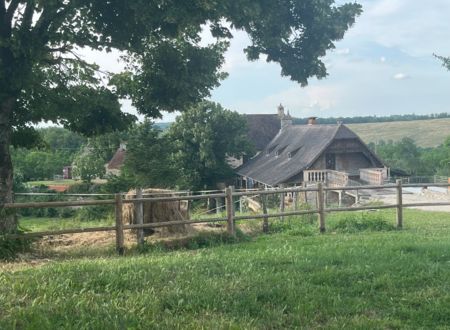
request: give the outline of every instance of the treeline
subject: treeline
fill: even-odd
[[[12,159],[16,177],[21,177],[21,180],[28,181],[53,179],[54,175],[62,175],[63,166],[68,166],[72,164],[74,157],[81,147],[87,140],[80,135],[59,127],[40,128],[38,131],[40,142],[38,146],[32,149],[20,148],[12,148]]]
[[[377,143],[370,143],[369,146],[392,170],[414,176],[429,176],[433,175],[446,176],[450,176],[450,137],[448,137],[441,146],[433,148],[423,148],[416,145],[413,139],[407,138],[395,142],[391,141],[381,141]]]
[[[12,149],[16,178],[20,181],[28,181],[53,179],[54,175],[61,174],[64,166],[73,165],[73,175],[89,184],[94,178],[107,178],[112,191],[122,191],[135,186],[150,187],[188,189],[216,188],[218,182],[233,182],[234,174],[227,161],[227,156],[234,156],[238,158],[253,151],[247,138],[247,130],[245,118],[237,113],[223,108],[218,104],[210,102],[203,102],[186,111],[167,129],[163,131],[150,121],[134,124],[128,131],[111,133],[87,139],[81,137],[62,128],[46,128],[39,131],[45,143],[43,147],[31,149]],[[125,161],[119,177],[106,176],[105,166],[113,156],[121,142],[126,142],[126,154]]]
[[[405,121],[424,120],[435,119],[450,118],[450,113],[444,112],[443,113],[429,114],[424,115],[410,114],[401,115],[379,116],[367,116],[345,117],[340,117],[318,118],[317,121],[318,124],[336,124],[337,122],[341,122],[345,124],[368,123],[390,122],[399,121]],[[297,125],[308,124],[308,118],[294,118],[293,123]]]

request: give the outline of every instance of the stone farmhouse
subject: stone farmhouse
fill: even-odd
[[[321,182],[327,183],[328,185],[345,186],[355,182],[375,184],[383,184],[389,175],[389,170],[384,165],[381,159],[352,131],[346,126],[341,123],[330,125],[322,125],[316,124],[316,118],[311,117],[307,125],[293,125],[291,115],[284,113],[284,108],[280,105],[278,109],[278,115],[272,116],[279,119],[279,129],[257,155],[236,169],[238,177],[238,186],[242,188],[253,188],[291,186]],[[270,132],[264,131],[262,137],[257,137],[253,140],[257,149],[268,137]],[[251,135],[256,133],[248,133],[251,140]]]

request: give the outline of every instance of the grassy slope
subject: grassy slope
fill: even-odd
[[[400,140],[405,137],[413,138],[419,146],[426,147],[434,147],[443,143],[446,137],[450,136],[450,118],[444,119],[425,120],[396,122],[379,123],[357,124],[348,124],[347,126],[353,130],[366,142],[375,142],[381,140]]]
[[[434,213],[406,210],[405,215],[405,231],[363,232],[351,234],[335,233],[308,236],[310,232],[301,227],[266,236],[259,236],[250,242],[189,251],[161,252],[155,251],[143,256],[136,256],[58,261],[39,267],[28,267],[0,273],[0,328],[70,328],[74,329],[97,328],[174,328],[281,328],[292,327],[315,328],[435,328],[448,329],[450,318],[450,216],[446,213]],[[340,214],[328,217],[329,229],[340,218],[348,216]],[[383,212],[393,224],[394,212]]]

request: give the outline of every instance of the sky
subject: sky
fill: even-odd
[[[450,112],[450,74],[432,54],[450,56],[450,21],[448,17],[450,10],[450,0],[358,0],[364,11],[347,33],[342,41],[336,42],[336,49],[329,52],[324,59],[329,73],[328,78],[320,80],[310,79],[308,87],[302,87],[288,78],[280,76],[281,68],[275,63],[267,63],[262,60],[255,62],[248,62],[242,50],[250,43],[245,33],[234,31],[234,38],[226,55],[226,62],[224,68],[229,74],[228,78],[222,82],[221,86],[212,91],[211,100],[218,102],[226,108],[243,113],[276,113],[277,107],[281,102],[294,117],[316,116],[321,117],[405,114],[413,113],[420,114]],[[120,66],[114,58],[114,54],[107,57],[101,54],[91,52],[86,55],[105,68],[117,70]],[[173,121],[176,114],[165,114],[161,121]],[[134,112],[129,101],[124,101],[124,110]],[[347,1],[340,0],[336,3],[343,3]]]

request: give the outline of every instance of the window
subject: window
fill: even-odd
[[[293,150],[288,153],[288,158],[290,159],[298,153],[298,151],[304,146],[301,146]]]
[[[268,149],[267,148],[266,156],[269,156],[278,145],[275,145],[273,146]]]
[[[287,145],[281,148],[276,151],[276,157],[280,156],[287,147]]]

